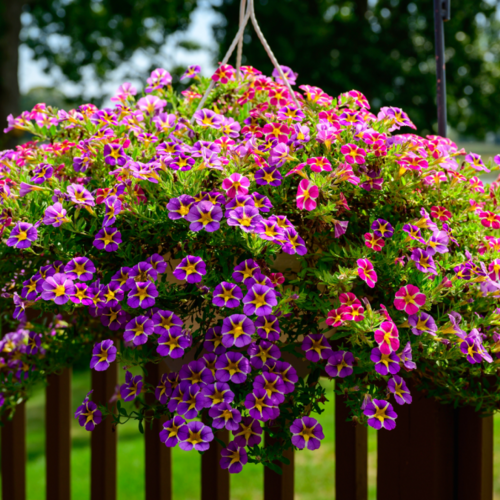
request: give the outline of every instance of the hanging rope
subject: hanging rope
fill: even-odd
[[[254,9],[254,0],[248,0],[248,6],[244,18],[242,15],[245,9],[246,0],[241,0],[240,7],[240,22],[239,29],[228,50],[220,64],[223,65],[227,63],[235,48],[238,44],[237,59],[236,63],[238,78],[239,78],[243,45],[243,37],[245,29],[249,19],[251,18],[255,31],[265,50],[279,74],[282,81],[287,88],[296,106],[300,107],[299,103],[292,88],[291,87],[270,47],[267,42],[257,22]],[[197,107],[195,113],[203,108],[208,96],[215,86],[215,82],[212,80]],[[195,119],[193,114],[190,123],[193,124]]]

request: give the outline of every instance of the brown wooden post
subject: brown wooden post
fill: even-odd
[[[46,390],[46,407],[45,411],[46,419],[45,423],[46,431],[46,498],[52,500],[70,500],[70,466],[71,444],[70,430],[71,414],[71,368],[65,368],[60,375],[53,374],[48,376],[47,380],[48,384]]]
[[[166,447],[159,439],[159,434],[165,419],[154,419],[151,428],[149,423],[145,425],[145,480],[146,500],[171,500],[172,496],[172,476],[171,449]],[[161,376],[160,365],[149,362],[146,366],[147,374],[145,378],[146,383],[157,386]],[[154,404],[156,400],[153,393],[146,393],[145,398],[147,404]]]
[[[278,462],[275,464],[281,467],[282,471],[281,475],[275,472],[268,467],[264,467],[264,500],[293,500],[294,496],[294,452],[292,447],[283,452],[283,456],[289,460],[290,464],[285,464]],[[265,442],[270,444],[274,441],[267,433],[265,437]]]
[[[400,406],[391,401],[398,416],[395,429],[390,431],[382,430],[378,431],[378,455],[377,498],[385,500],[454,500],[454,411],[451,405],[444,405],[431,398],[425,398],[423,394],[410,387],[413,399],[412,404]]]
[[[5,500],[26,500],[26,447],[25,436],[26,430],[25,403],[23,402],[16,407],[12,420],[4,419],[1,434],[1,449],[2,497]]]
[[[349,416],[349,412],[344,400],[344,396],[335,395],[335,480],[336,498],[346,500],[367,500],[368,490],[368,470],[367,431],[366,427],[346,421]]]
[[[456,425],[457,425],[455,446],[457,459],[456,483],[456,495],[454,500],[468,500],[472,499],[483,500],[492,500],[493,496],[493,417],[482,418],[470,407],[456,409],[457,414]]]
[[[116,469],[117,435],[116,430],[112,425],[112,417],[110,415],[94,428],[91,434],[91,500],[116,500]],[[92,394],[92,400],[97,404],[107,405],[114,392],[117,381],[117,363],[111,363],[110,367],[106,371],[98,372],[92,369],[92,387],[94,391]]]
[[[228,469],[220,469],[220,462],[222,446],[216,440],[212,441],[209,449],[202,456],[201,492],[201,500],[229,500],[230,494],[230,483]],[[229,432],[224,429],[215,432],[215,437],[227,444],[229,443]]]

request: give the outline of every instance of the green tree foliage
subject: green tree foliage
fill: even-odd
[[[382,105],[402,106],[423,133],[436,131],[434,33],[433,0],[378,0],[367,2],[363,0],[350,1],[334,0],[256,0],[255,8],[258,21],[280,63],[291,67],[299,74],[298,85],[306,83],[318,86],[333,95],[352,89],[358,89],[366,95],[375,109]],[[498,1],[463,0],[452,4],[451,20],[445,24],[445,36],[447,63],[448,118],[450,125],[463,135],[483,138],[489,132],[499,133],[497,110],[500,103],[500,94],[494,90],[500,86],[500,27],[496,16]],[[215,36],[220,45],[220,60],[238,29],[239,0],[223,0],[216,10],[223,15],[223,21],[215,27]],[[253,31],[248,27],[244,48],[247,63],[270,75],[272,69],[270,61]]]

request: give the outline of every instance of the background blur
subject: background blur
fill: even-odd
[[[187,64],[201,64],[204,75],[211,75],[237,30],[239,0],[0,0],[0,118],[2,122],[9,113],[16,115],[40,101],[62,107],[69,107],[84,100],[104,105],[122,81],[133,81],[140,89],[151,69],[161,66],[178,76]],[[385,104],[402,107],[416,124],[422,136],[436,130],[434,37],[432,0],[255,0],[257,16],[263,31],[281,64],[289,66],[299,73],[298,84],[317,85],[333,96],[355,87],[367,96],[374,110]],[[448,114],[452,137],[459,140],[500,142],[500,126],[497,118],[500,101],[500,29],[499,0],[451,0],[451,20],[445,24],[447,68]],[[270,74],[272,67],[252,30],[248,28],[245,38],[244,61]]]

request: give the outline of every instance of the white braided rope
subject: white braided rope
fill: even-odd
[[[248,7],[243,18],[242,17],[245,7],[246,0],[241,0],[240,7],[240,24],[239,29],[228,50],[220,65],[228,64],[227,63],[235,48],[238,44],[237,61],[237,73],[239,79],[243,42],[243,33],[250,17],[256,33],[271,61],[278,72],[296,106],[300,108],[299,103],[291,86],[284,74],[282,69],[267,42],[257,22],[254,7],[254,0],[248,0]],[[215,86],[215,82],[212,80],[197,107],[195,113],[202,109],[210,93]],[[194,113],[190,121],[191,125],[195,123]]]

